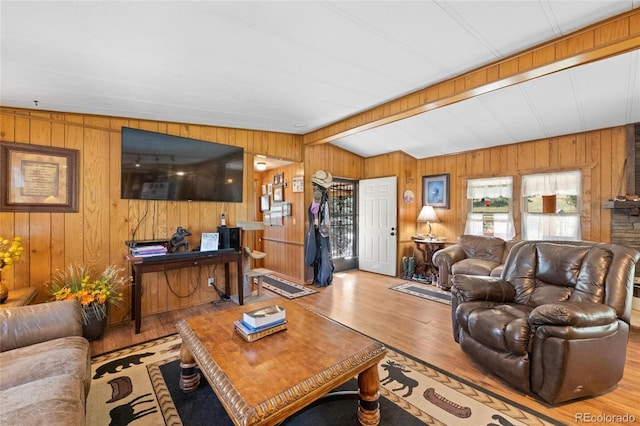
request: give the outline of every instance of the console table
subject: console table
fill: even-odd
[[[429,275],[436,275],[437,271],[432,262],[432,257],[435,252],[443,248],[446,242],[441,240],[415,239],[414,241],[416,248],[423,256],[423,263],[418,267],[421,271],[419,274],[417,270],[416,271],[419,277],[424,277],[418,280],[430,282],[432,281]]]
[[[133,283],[133,296],[131,299],[131,304],[132,320],[135,320],[135,333],[139,334],[141,325],[141,307],[142,285],[142,274],[150,272],[157,272],[169,270],[212,265],[217,264],[224,264],[225,274],[225,295],[230,296],[230,282],[229,263],[235,262],[237,266],[237,276],[238,298],[239,305],[243,305],[243,256],[241,252],[237,251],[219,250],[220,251],[194,252],[189,252],[177,253],[161,256],[145,257],[135,257],[127,254],[126,259],[131,264]]]

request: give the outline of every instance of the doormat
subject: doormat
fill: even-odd
[[[263,287],[271,291],[288,299],[293,299],[317,293],[317,291],[271,274],[263,277]],[[253,280],[257,285],[257,278]]]
[[[87,400],[87,424],[123,426],[133,424],[139,426],[176,425],[233,425],[207,381],[202,379],[196,391],[186,394],[179,389],[181,337],[173,335],[118,350],[92,358],[92,384]],[[448,372],[388,347],[388,353],[378,365],[380,381],[381,424],[411,426],[423,424],[444,425],[557,425],[561,423],[534,410],[493,393]],[[336,399],[322,400],[288,419],[283,423],[289,426],[357,424],[357,402],[349,397]],[[352,380],[339,390],[356,390],[358,381]]]
[[[390,289],[415,296],[423,298],[445,304],[451,305],[451,294],[432,285],[418,283],[406,282],[395,286],[390,287]]]

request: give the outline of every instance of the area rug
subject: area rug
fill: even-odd
[[[317,293],[317,291],[307,287],[292,282],[283,278],[271,274],[263,277],[263,287],[271,291],[288,299],[293,299]],[[257,284],[257,279],[254,280]]]
[[[406,282],[395,286],[389,288],[390,289],[415,296],[446,304],[451,304],[451,293],[439,289],[435,286],[426,284],[409,282]]]
[[[120,426],[129,425],[233,425],[206,380],[202,380],[198,389],[186,395],[178,388],[180,337],[176,334],[95,357],[92,361],[92,385],[87,401],[87,424]],[[379,364],[381,404],[381,425],[506,425],[558,425],[563,424],[535,411],[494,394],[438,368],[389,348],[388,354]],[[337,398],[331,397],[321,400],[310,408],[286,420],[284,424],[289,426],[357,424],[355,395],[351,392]],[[338,390],[344,391],[357,389],[357,380],[351,380]]]

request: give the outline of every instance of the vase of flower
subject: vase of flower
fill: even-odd
[[[85,320],[83,318],[83,335],[87,340],[92,341],[101,338],[104,333],[107,323],[106,305],[102,304],[103,305],[89,305],[83,308],[86,312]]]
[[[103,336],[107,322],[108,312],[108,304],[118,305],[123,299],[122,288],[127,280],[120,274],[124,270],[113,265],[108,267],[94,279],[86,266],[71,264],[66,270],[60,271],[49,285],[50,293],[53,300],[76,300],[80,301],[83,324],[83,336],[89,340],[94,340]]]
[[[0,304],[4,303],[8,298],[9,294],[9,290],[4,281],[2,278],[2,272],[0,269]]]
[[[0,236],[0,304],[4,303],[8,298],[9,294],[9,290],[2,278],[2,271],[7,268],[20,259],[21,254],[23,250],[20,237],[15,237],[12,242]]]

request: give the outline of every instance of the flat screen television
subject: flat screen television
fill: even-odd
[[[122,150],[121,161],[121,198],[127,199],[193,201],[230,202],[242,202],[243,194],[243,182],[244,152],[243,148],[211,142],[123,127],[121,141]]]

